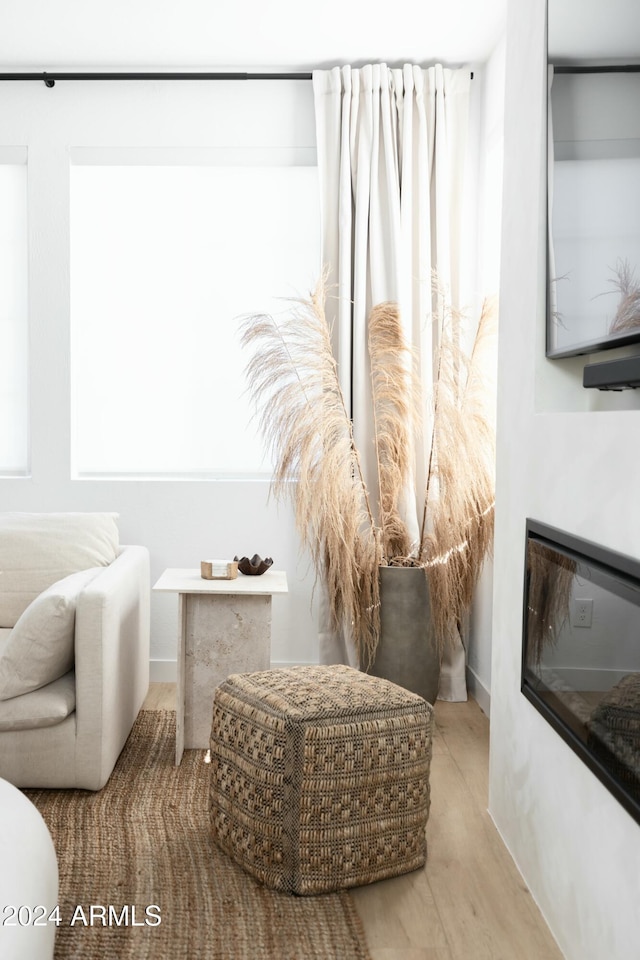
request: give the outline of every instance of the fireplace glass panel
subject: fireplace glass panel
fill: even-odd
[[[640,562],[532,520],[527,521],[522,692],[635,818],[640,823]]]

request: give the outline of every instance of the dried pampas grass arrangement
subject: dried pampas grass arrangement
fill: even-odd
[[[379,491],[378,496],[383,556],[389,561],[393,558],[410,558],[413,546],[407,526],[400,514],[399,506],[404,491],[410,480],[413,453],[412,432],[416,429],[419,412],[419,394],[413,358],[404,337],[398,304],[385,302],[373,307],[369,319],[368,341],[374,420],[374,431]]]
[[[569,604],[577,568],[576,561],[531,539],[526,573],[528,585],[527,622],[528,656],[530,666],[539,667],[546,647],[555,644],[558,633],[569,614]]]
[[[474,593],[485,559],[493,545],[495,433],[493,415],[483,372],[494,345],[497,311],[495,299],[484,303],[471,357],[467,358],[455,341],[459,318],[450,317],[443,326],[434,401],[434,421],[430,463],[424,500],[419,559],[427,572],[431,597],[432,616],[435,635],[442,647],[454,637],[471,605]]]
[[[457,318],[452,313],[443,328],[432,412],[433,429],[428,444],[428,467],[420,541],[413,544],[399,507],[413,471],[414,431],[419,428],[419,390],[412,353],[405,341],[398,304],[384,302],[373,307],[369,320],[369,346],[378,484],[376,512],[372,507],[345,402],[341,391],[324,310],[325,288],[321,281],[310,299],[292,301],[292,310],[277,322],[267,314],[247,317],[243,325],[242,344],[252,352],[246,371],[250,394],[258,412],[259,424],[274,465],[273,492],[293,503],[297,529],[325,585],[334,628],[348,624],[362,665],[371,664],[379,638],[379,565],[387,564],[423,566],[430,588],[433,632],[440,650],[452,639],[469,607],[483,562],[492,544],[494,432],[481,370],[495,335],[496,303],[485,303],[472,355],[467,358],[456,341]]]
[[[248,349],[256,348],[246,369],[252,399],[259,410],[259,425],[274,466],[272,488],[276,497],[292,499],[297,529],[326,585],[334,629],[345,621],[352,624],[354,638],[361,655],[375,647],[379,629],[379,593],[377,569],[382,559],[380,536],[374,520],[351,425],[339,382],[324,310],[324,288],[321,282],[309,300],[292,301],[292,310],[277,323],[270,315],[256,315],[245,320],[241,342]]]
[[[614,272],[615,278],[611,282],[620,295],[616,313],[609,327],[609,333],[619,333],[640,328],[640,286],[635,278],[635,273],[628,260],[618,259]]]

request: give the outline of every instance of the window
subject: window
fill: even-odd
[[[27,181],[26,150],[0,154],[0,225],[0,475],[5,476],[25,476],[29,468],[28,431],[28,375],[27,250]]]
[[[265,158],[245,150],[220,162],[185,165],[75,163],[71,169],[71,302],[74,477],[258,477],[271,475],[250,408],[243,371],[248,358],[239,344],[240,318],[248,313],[286,311],[285,298],[309,293],[320,273],[320,237],[317,168],[277,157]]]

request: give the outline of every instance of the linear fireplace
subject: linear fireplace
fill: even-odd
[[[640,824],[640,562],[529,518],[526,525],[526,555],[523,628],[522,693]]]

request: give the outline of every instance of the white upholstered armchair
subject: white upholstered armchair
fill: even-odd
[[[72,787],[98,790],[107,782],[147,692],[149,680],[149,554],[143,546],[120,546],[115,514],[0,514],[0,776],[20,787]]]

